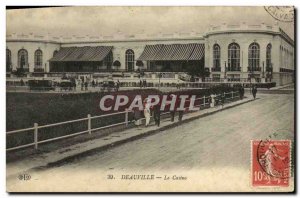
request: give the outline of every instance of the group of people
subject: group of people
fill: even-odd
[[[83,90],[87,91],[88,89],[88,82],[86,81],[84,82],[83,80],[81,83],[81,91],[85,91]]]
[[[145,125],[146,127],[149,126],[152,114],[155,123],[158,127],[160,126],[161,110],[161,102],[160,102],[155,105],[151,105],[151,99],[147,98],[143,100],[143,110],[142,112],[144,116],[145,120]],[[178,113],[178,121],[182,121],[184,111],[180,109],[179,108],[181,102],[180,98],[176,98],[174,109],[170,110],[171,119],[171,123],[175,121],[175,114]],[[141,111],[139,111],[138,107],[137,107],[133,109],[134,117],[134,121],[136,125],[141,125],[142,115],[141,116]],[[171,99],[177,96],[173,95],[175,94],[170,94],[169,97]],[[165,104],[167,106],[171,104]],[[188,102],[188,101],[189,100],[185,101]]]
[[[140,79],[139,84],[140,88],[146,88],[147,87],[147,83],[146,79],[142,79],[144,80]]]
[[[101,82],[97,82],[99,81],[94,79],[90,82],[87,81],[89,80],[79,80],[78,84],[82,85],[81,86],[81,91],[88,91],[89,84],[92,88],[94,88],[104,86],[105,83]],[[121,84],[119,80],[117,80],[113,85],[116,91],[118,91],[120,87],[120,83]]]
[[[137,108],[133,109],[134,115],[134,120],[136,125],[141,125],[143,117],[144,115],[145,121],[145,127],[149,126],[151,118],[152,115],[156,126],[160,126],[161,108],[161,102],[155,105],[151,105],[151,99],[147,98],[143,100],[143,111],[141,111]],[[181,102],[179,97],[176,98],[175,106],[173,110],[169,110],[171,117],[171,122],[174,122],[175,118],[175,114],[178,114],[178,122],[182,121],[184,110],[180,109],[179,108]],[[210,107],[214,107],[215,105],[219,105],[223,108],[226,99],[225,94],[225,93],[216,95],[213,94],[211,95],[209,105],[210,103]],[[240,86],[238,89],[239,94],[239,98],[242,100],[244,97],[245,91],[244,86]],[[257,87],[253,86],[251,90],[254,99],[256,99]],[[172,100],[173,97],[177,97],[173,94],[169,94],[169,100]],[[190,100],[186,100],[187,103]],[[169,104],[165,104],[166,106]]]

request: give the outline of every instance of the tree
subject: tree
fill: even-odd
[[[14,70],[12,73],[18,77],[22,77],[26,76],[26,72],[25,72],[24,68],[17,68],[17,70]]]
[[[144,65],[142,61],[141,60],[137,60],[139,61],[136,61],[136,66],[141,67],[145,66]]]
[[[205,77],[209,77],[210,73],[209,68],[205,68],[204,65],[204,61],[203,59],[199,61],[191,61],[187,62],[186,66],[186,70],[189,75],[193,78],[195,77],[199,77],[203,79],[204,81]]]
[[[113,66],[118,67],[118,69],[121,65],[120,61],[117,60],[113,62]]]

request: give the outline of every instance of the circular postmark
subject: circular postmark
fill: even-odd
[[[290,142],[288,141],[283,141],[273,140],[275,141],[265,140],[266,141],[261,140],[258,145],[257,150],[257,160],[260,166],[265,173],[270,176],[275,178],[282,179],[286,179],[290,177]]]
[[[294,20],[294,7],[292,6],[265,6],[264,8],[271,16],[277,20],[284,22],[293,22]]]

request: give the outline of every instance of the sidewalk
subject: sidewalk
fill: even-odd
[[[169,118],[162,119],[160,127],[157,127],[153,122],[147,128],[143,126],[126,129],[120,132],[112,133],[106,136],[96,139],[90,140],[85,142],[79,143],[54,150],[46,153],[38,153],[28,157],[11,162],[8,162],[6,170],[7,172],[7,178],[12,177],[17,177],[18,174],[28,172],[35,169],[39,169],[61,165],[65,163],[81,157],[89,155],[96,152],[102,151],[121,144],[128,142],[153,134],[163,131],[194,120],[209,115],[252,101],[252,98],[249,96],[242,100],[238,100],[230,103],[226,103],[223,108],[219,106],[198,111],[186,114],[184,114],[182,122],[177,122],[177,119],[175,117],[175,122],[171,122]]]
[[[283,86],[273,87],[269,89],[267,88],[258,88],[258,93],[261,94],[294,94],[295,92],[295,87],[293,83],[292,84],[288,84]],[[245,93],[250,93],[250,88],[245,88]]]

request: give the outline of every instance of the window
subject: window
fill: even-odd
[[[6,49],[6,69],[8,72],[11,68],[11,51],[8,49]]]
[[[248,51],[248,65],[251,70],[255,70],[255,71],[259,69],[260,55],[260,48],[258,44],[257,43],[254,43],[250,44]]]
[[[134,71],[134,51],[130,49],[128,49],[125,54],[125,58],[126,68],[127,71]]]
[[[217,44],[216,43],[213,47],[213,67],[216,68],[220,68],[220,46]]]
[[[272,45],[270,44],[268,44],[266,50],[266,67],[268,71],[272,66],[271,63],[272,65],[271,59],[271,55]]]
[[[108,55],[107,55],[103,61],[104,66],[108,67],[107,68],[107,69],[111,69],[112,64],[113,60],[113,55],[111,50]]]
[[[287,51],[284,47],[284,67],[287,67]]]
[[[22,49],[18,51],[18,67],[21,68],[27,68],[29,67],[28,62],[28,54],[27,50],[23,49]]]
[[[35,63],[35,67],[42,67],[43,63],[42,58],[43,54],[42,56],[42,51],[39,49],[35,51],[34,57]]]
[[[231,43],[228,47],[228,70],[231,71],[236,71],[240,70],[240,46],[236,43]]]
[[[53,58],[58,52],[56,49],[53,53]]]

